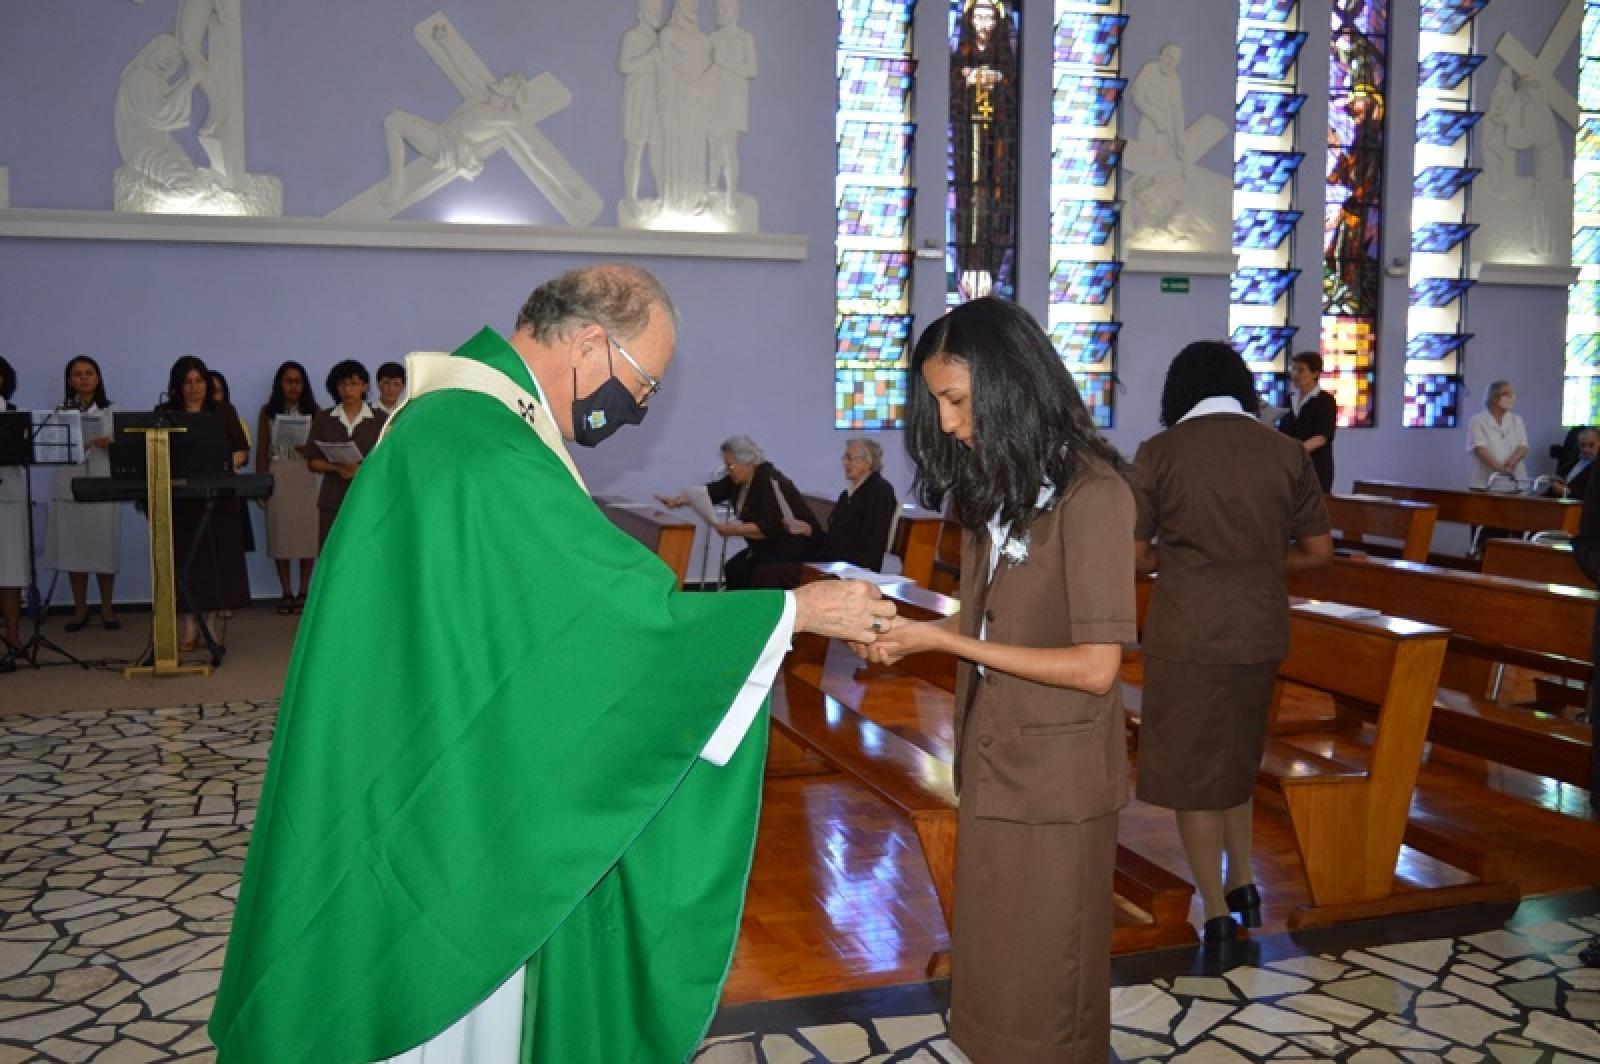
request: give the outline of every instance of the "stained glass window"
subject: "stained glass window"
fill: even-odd
[[[915,0],[838,0],[839,23],[837,116],[835,426],[846,430],[902,427],[906,408],[906,371],[911,328],[912,207],[911,153],[914,131],[911,106],[915,69],[911,49],[911,19]]]
[[[1469,132],[1482,117],[1473,107],[1473,78],[1485,57],[1475,51],[1475,18],[1489,0],[1421,0],[1418,109],[1413,176],[1410,294],[1408,299],[1403,426],[1409,428],[1449,428],[1458,425],[1464,354],[1471,335],[1465,331],[1466,293],[1472,285],[1469,255],[1470,239],[1477,226],[1467,222],[1469,190],[1480,169],[1468,166]]]
[[[1298,115],[1306,99],[1299,91],[1298,60],[1305,41],[1298,1],[1240,0],[1238,11],[1232,248],[1239,262],[1230,284],[1230,339],[1256,377],[1258,388],[1269,402],[1279,403],[1287,394],[1287,363],[1297,329],[1290,323],[1293,286],[1301,271],[1292,268],[1295,230],[1303,212],[1294,209],[1294,177],[1305,156],[1298,149]]]
[[[1020,97],[1019,38],[1022,0],[948,0],[950,110],[947,143],[946,206],[946,305],[952,307],[974,298],[991,295],[1015,299],[1018,108]],[[1074,107],[1102,108],[1113,106],[1120,87],[1102,84],[1065,83],[1056,81],[1058,99],[1064,91]]]
[[[1579,104],[1581,112],[1576,141],[1572,264],[1579,268],[1579,281],[1569,290],[1562,420],[1568,426],[1600,423],[1600,112],[1600,28],[1600,3],[1585,3],[1580,44]]]
[[[1323,388],[1336,396],[1340,426],[1370,427],[1375,424],[1374,388],[1377,359],[1376,343],[1382,257],[1381,224],[1387,92],[1388,0],[1332,0],[1329,78],[1329,122],[1323,262],[1321,351],[1324,361]]]
[[[1122,12],[1123,0],[1054,0],[1055,34],[1053,81],[1050,271],[1048,330],[1099,427],[1110,427],[1113,419],[1116,348],[1120,325],[1116,319],[1116,293],[1120,270],[1118,237],[1120,164],[1124,143],[1119,134],[1119,105],[1127,83],[1120,75],[1120,44],[1128,19]]]

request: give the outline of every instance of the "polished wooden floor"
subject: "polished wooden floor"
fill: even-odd
[[[741,936],[723,1000],[734,1004],[920,981],[930,953],[949,947],[940,911],[910,826],[857,785],[836,775],[769,780]],[[1525,895],[1547,894],[1600,883],[1600,821],[1589,819],[1587,791],[1438,749],[1422,767],[1418,792],[1428,804],[1467,819],[1475,830],[1517,849],[1517,879]],[[949,697],[927,686],[863,673],[847,654],[830,657],[824,686],[874,719],[922,742],[929,750],[947,757],[951,738]],[[1289,912],[1308,901],[1292,834],[1284,814],[1259,803],[1256,811],[1255,874],[1265,898],[1263,933],[1283,932]],[[1188,874],[1169,812],[1134,802],[1121,815],[1121,843],[1179,875]],[[1463,880],[1460,872],[1408,849],[1402,852],[1402,872],[1412,881],[1438,886]],[[1325,708],[1308,698],[1286,706],[1285,719],[1317,716]],[[1293,739],[1314,749],[1353,740],[1310,734]]]

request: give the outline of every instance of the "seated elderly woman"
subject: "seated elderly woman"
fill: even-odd
[[[821,525],[794,483],[767,460],[759,447],[747,436],[728,437],[720,447],[726,475],[706,486],[713,503],[733,503],[735,520],[718,523],[714,528],[725,537],[743,537],[748,545],[725,563],[724,582],[731,590],[755,587],[753,580],[756,567],[763,564],[805,561],[812,554],[812,540]],[[674,507],[685,505],[688,499],[681,496],[657,496],[664,505]]]
[[[880,570],[899,503],[892,486],[882,475],[883,451],[877,441],[862,437],[846,439],[841,460],[847,487],[839,496],[828,517],[826,531],[814,538],[807,560],[844,562],[867,569]],[[786,589],[800,586],[803,566],[801,562],[758,564],[752,576],[753,587]]]

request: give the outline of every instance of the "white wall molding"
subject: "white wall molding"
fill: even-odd
[[[1237,256],[1230,252],[1219,254],[1213,252],[1168,250],[1159,251],[1147,250],[1130,250],[1125,253],[1123,270],[1127,273],[1209,275],[1225,276],[1233,274],[1237,266]]]
[[[108,211],[0,209],[0,238],[137,241],[166,243],[242,244],[296,246],[657,256],[802,261],[808,256],[808,238],[794,234],[693,233],[593,227],[490,225],[428,222],[355,222],[346,220],[169,215],[140,215]]]
[[[1565,288],[1576,282],[1579,276],[1578,267],[1563,265],[1523,264],[1473,262],[1471,276],[1479,285],[1503,285]]]

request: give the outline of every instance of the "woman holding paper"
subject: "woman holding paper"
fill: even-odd
[[[347,359],[336,364],[327,376],[326,387],[335,405],[313,417],[310,447],[306,464],[311,472],[323,474],[317,500],[318,518],[318,549],[324,545],[359,464],[377,443],[387,415],[370,407],[365,401],[370,381],[370,375],[358,361]]]
[[[748,544],[724,565],[724,585],[733,590],[753,587],[752,578],[758,564],[805,561],[812,549],[812,538],[822,526],[793,482],[766,459],[759,446],[747,436],[733,435],[720,446],[725,474],[705,487],[713,504],[732,503],[735,519],[716,523],[713,528],[725,537],[742,537]],[[685,505],[689,500],[683,495],[657,498],[670,508]]]
[[[1251,873],[1252,795],[1265,740],[1278,665],[1289,649],[1286,572],[1326,565],[1333,551],[1323,492],[1310,456],[1298,442],[1257,421],[1258,400],[1251,372],[1233,348],[1222,342],[1198,342],[1185,347],[1169,366],[1161,400],[1162,432],[1140,445],[1131,476],[1137,506],[1136,565],[1142,573],[1158,572],[1143,633],[1143,703],[1136,792],[1140,800],[1174,810],[1180,837],[1205,908],[1204,945],[1218,948],[1238,937],[1239,925],[1259,927],[1261,899]]]
[[[195,608],[208,614],[208,622],[222,650],[223,634],[215,627],[216,615],[248,606],[250,596],[241,523],[216,507],[208,519],[204,500],[174,498],[172,540],[179,567],[204,519],[204,535],[195,546],[187,584]],[[229,404],[216,401],[206,366],[197,356],[185,355],[176,360],[170,372],[167,392],[161,408],[177,414],[206,415],[216,418],[216,431],[224,441],[226,457],[217,473],[226,475],[243,467],[248,459],[249,446],[238,412]],[[184,613],[182,650],[191,651],[199,648],[200,638],[196,616]]]
[[[317,551],[317,478],[308,468],[310,424],[319,411],[314,400],[307,373],[301,364],[293,360],[282,363],[276,372],[269,401],[261,408],[258,419],[256,472],[270,473],[274,482],[271,496],[261,502],[266,511],[267,554],[274,560],[281,589],[280,616],[302,611]],[[292,590],[291,563],[299,561],[298,593]]]
[[[64,625],[66,632],[78,632],[89,624],[87,596],[89,574],[96,574],[100,600],[100,621],[105,630],[118,630],[121,626],[115,615],[113,592],[120,556],[120,503],[83,503],[73,500],[71,480],[82,477],[105,477],[110,475],[109,449],[114,405],[108,400],[98,363],[88,355],[77,355],[65,365],[63,411],[77,412],[81,418],[84,458],[81,463],[57,467],[53,481],[45,555],[45,567],[68,574],[74,605],[73,618]]]

